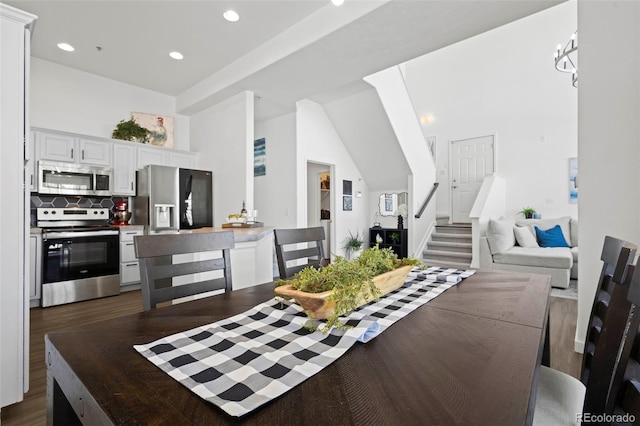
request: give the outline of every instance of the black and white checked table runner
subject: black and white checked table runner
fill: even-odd
[[[200,397],[216,405],[232,416],[242,416],[288,391],[323,369],[344,354],[356,341],[367,342],[397,321],[465,278],[473,274],[474,270],[461,270],[432,267],[422,271],[411,271],[404,285],[400,288],[342,318],[342,322],[353,327],[342,330],[333,329],[327,334],[310,331],[303,326],[309,319],[296,303],[284,303],[274,298],[245,312],[223,320],[172,335],[144,345],[134,345],[135,349],[150,361]]]

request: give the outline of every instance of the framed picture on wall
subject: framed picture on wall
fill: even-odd
[[[348,195],[344,195],[346,196],[343,196],[343,211],[352,211],[352,196]]]
[[[578,200],[578,163],[576,157],[571,157],[573,158],[569,158],[569,202],[573,204],[577,204]]]
[[[254,176],[262,176],[266,175],[266,142],[265,138],[261,138],[254,141]]]
[[[167,148],[174,148],[174,117],[170,116],[137,112],[131,112],[131,117],[142,127],[149,131],[149,143],[153,145],[160,146]]]
[[[352,181],[348,180],[343,180],[343,195],[352,195]]]

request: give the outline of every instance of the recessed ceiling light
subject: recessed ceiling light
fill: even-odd
[[[183,55],[179,52],[175,51],[171,52],[169,54],[170,57],[176,60],[180,60],[183,59]]]
[[[332,4],[334,4],[336,6],[341,6],[344,2],[344,0],[331,0]]]
[[[62,50],[66,51],[71,52],[75,50],[74,47],[66,43],[60,43],[56,46]]]
[[[223,17],[228,21],[231,22],[235,22],[239,20],[239,16],[238,13],[233,10],[228,10],[223,13]]]
[[[434,120],[434,115],[430,113],[426,113],[428,114],[424,114],[420,117],[420,121],[425,124],[429,123]]]

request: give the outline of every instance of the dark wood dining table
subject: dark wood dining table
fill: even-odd
[[[438,425],[461,424],[514,425],[532,424],[538,373],[545,346],[549,305],[550,280],[548,276],[519,273],[479,271],[414,311],[366,344],[357,343],[335,362],[286,393],[241,418],[232,417],[196,395],[166,374],[134,350],[133,345],[145,343],[241,313],[273,297],[274,284],[270,283],[96,323],[46,335],[47,388],[47,424],[66,425],[78,422],[89,425],[118,424],[210,425],[240,423],[264,425],[307,424],[429,424]]]

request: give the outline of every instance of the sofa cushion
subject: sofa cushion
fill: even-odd
[[[530,232],[527,227],[514,226],[514,232],[517,244],[522,247],[528,247],[535,248],[539,247],[535,237]]]
[[[537,236],[534,227],[537,226],[542,230],[547,230],[552,228],[556,225],[560,225],[565,241],[569,242],[573,240],[571,240],[571,230],[570,226],[571,218],[572,217],[568,216],[563,217],[546,219],[528,219],[515,221],[518,226],[525,226],[529,229],[533,236]]]
[[[493,257],[494,263],[517,265],[545,267],[567,269],[571,268],[573,263],[573,258],[570,250],[566,248],[547,248],[543,249],[537,248],[528,248],[515,246],[505,252],[496,254]]]
[[[536,236],[538,242],[540,246],[545,248],[556,247],[570,247],[563,235],[560,225],[557,225],[552,228],[547,230],[541,230],[539,227],[535,226]]]
[[[487,231],[487,238],[491,253],[494,254],[503,252],[509,249],[515,245],[515,238],[513,229],[514,225],[513,219],[507,218],[501,218],[496,220],[491,219],[488,224]]]
[[[571,253],[573,258],[574,265],[575,264],[578,262],[578,247],[572,247],[571,249]]]

